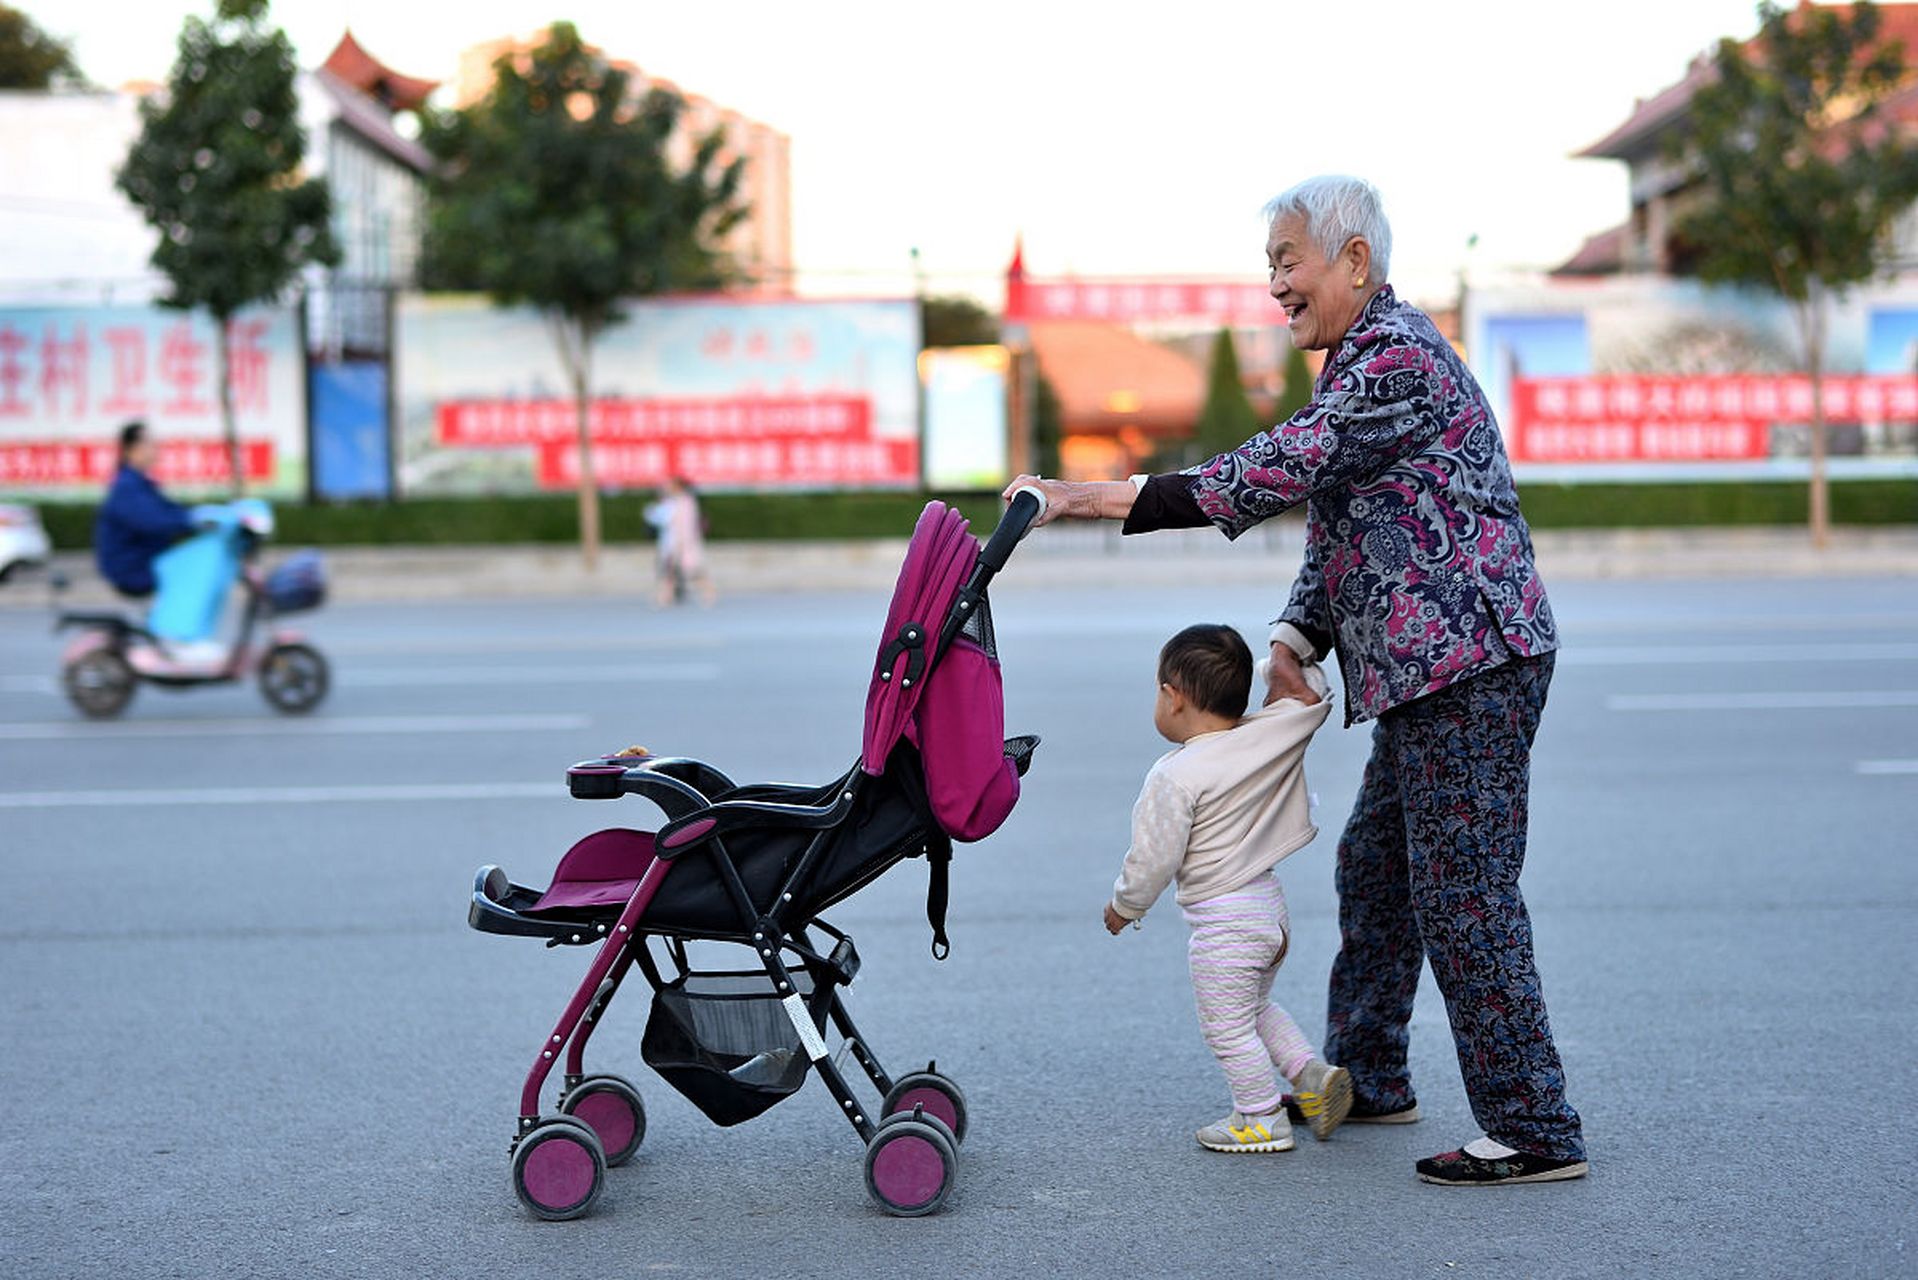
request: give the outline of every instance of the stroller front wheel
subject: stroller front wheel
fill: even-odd
[[[923,1107],[925,1115],[935,1117],[951,1132],[955,1143],[962,1143],[967,1133],[967,1103],[964,1093],[956,1083],[930,1066],[927,1070],[910,1073],[896,1081],[886,1095],[880,1113],[885,1116],[912,1112],[915,1106]]]
[[[868,1146],[865,1159],[865,1181],[870,1195],[884,1211],[895,1216],[922,1216],[939,1210],[948,1198],[956,1181],[957,1153],[944,1125],[913,1118],[896,1118],[883,1123]]]
[[[524,1136],[513,1152],[512,1179],[517,1198],[536,1216],[550,1221],[580,1217],[589,1210],[604,1188],[607,1163],[598,1135],[582,1122],[570,1117],[548,1118]]]
[[[560,1104],[560,1112],[589,1124],[602,1145],[608,1168],[624,1165],[639,1149],[646,1132],[646,1115],[641,1095],[631,1083],[617,1075],[595,1075],[588,1077],[567,1093]]]

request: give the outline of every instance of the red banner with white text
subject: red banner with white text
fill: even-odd
[[[589,407],[589,428],[597,482],[611,487],[653,487],[676,475],[695,477],[701,485],[823,487],[916,484],[920,468],[917,440],[874,436],[870,401],[861,396],[814,395],[717,399],[602,398]],[[467,448],[537,447],[536,480],[544,488],[572,488],[578,481],[576,409],[572,402],[560,400],[448,400],[437,406],[437,439],[442,445]]]
[[[1516,462],[1670,462],[1760,460],[1772,456],[1772,427],[1810,422],[1813,391],[1808,377],[1788,375],[1601,375],[1515,379],[1506,437],[1509,456]],[[1911,375],[1845,375],[1826,376],[1822,383],[1823,415],[1828,423],[1918,422],[1918,378]]]

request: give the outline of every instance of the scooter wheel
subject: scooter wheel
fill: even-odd
[[[62,674],[65,693],[76,708],[89,718],[102,719],[117,716],[129,703],[137,687],[137,676],[124,656],[113,649],[97,649],[85,654],[67,666]]]
[[[307,712],[324,699],[331,685],[328,663],[318,651],[303,643],[287,643],[273,646],[262,658],[258,675],[261,692],[268,702],[283,713],[296,714]]]

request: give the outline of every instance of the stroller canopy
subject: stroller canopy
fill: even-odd
[[[895,588],[868,692],[861,770],[879,776],[902,736],[919,749],[933,815],[947,835],[960,840],[977,840],[999,827],[1018,799],[1018,769],[1005,753],[1003,691],[982,584],[965,591],[981,553],[964,516],[939,501],[928,502],[914,530]],[[966,608],[965,628],[956,633],[946,652],[934,652],[955,608]]]

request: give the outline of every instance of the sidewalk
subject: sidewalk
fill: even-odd
[[[1831,549],[1814,553],[1800,528],[1660,529],[1537,532],[1535,549],[1547,581],[1603,578],[1918,577],[1918,526],[1834,530]],[[585,596],[647,596],[654,586],[650,545],[608,547],[597,574],[584,571],[577,548],[545,545],[485,547],[338,547],[324,550],[335,602]],[[999,587],[1000,591],[1119,582],[1185,584],[1245,581],[1249,573],[1288,583],[1299,564],[1303,534],[1293,522],[1258,529],[1232,544],[1209,530],[1178,531],[1125,540],[1106,526],[1051,527],[1036,533],[1021,546]],[[720,542],[707,547],[712,574],[721,596],[806,591],[887,590],[896,577],[906,543],[902,538],[827,542]],[[55,562],[74,582],[64,601],[75,608],[116,603],[84,554],[63,553]],[[0,608],[46,608],[48,595],[40,575],[22,575],[0,589]]]

